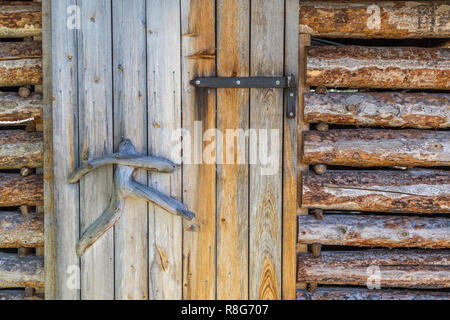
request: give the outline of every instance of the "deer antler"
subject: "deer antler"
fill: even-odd
[[[183,203],[164,194],[153,188],[141,184],[135,181],[133,177],[136,170],[140,168],[168,173],[173,172],[178,166],[172,162],[166,159],[157,157],[145,156],[138,153],[132,143],[129,139],[124,139],[120,145],[118,153],[106,155],[106,156],[88,161],[69,176],[69,183],[76,183],[86,174],[104,165],[116,164],[117,166],[114,176],[114,188],[111,200],[107,208],[99,218],[85,230],[77,245],[77,252],[78,256],[82,256],[86,251],[90,247],[108,230],[116,224],[122,215],[124,199],[131,197],[145,200],[148,202],[153,203],[165,209],[170,213],[177,215],[189,220],[195,219],[195,214],[189,211]]]

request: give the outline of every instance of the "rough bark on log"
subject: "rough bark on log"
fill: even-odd
[[[0,252],[0,288],[18,288],[22,287],[39,288],[44,288],[44,262],[43,257],[40,257],[29,255],[24,258],[18,258],[17,254],[12,254]]]
[[[302,206],[306,208],[318,208],[330,210],[348,210],[382,212],[415,213],[450,213],[450,171],[430,170],[386,171],[361,171],[344,170],[340,171],[329,171],[322,175],[308,172],[303,174],[303,189]]]
[[[42,132],[29,132],[18,130],[11,131],[0,131],[0,169],[19,169],[25,167],[32,168],[43,167],[43,137]]]
[[[429,291],[407,290],[373,290],[358,288],[322,287],[324,288],[318,288],[314,293],[309,291],[301,290],[297,290],[297,300],[450,300],[450,292]]]
[[[323,132],[317,131],[304,132],[304,147],[303,162],[309,164],[321,164],[364,167],[402,166],[411,167],[421,166],[425,167],[440,166],[450,166],[450,131],[398,130],[355,129],[351,130],[331,130]]]
[[[404,1],[389,2],[385,1],[356,2],[316,1],[302,1],[300,7],[300,32],[309,33],[314,36],[323,37],[350,38],[445,38],[450,36],[450,26],[449,22],[450,16],[450,7],[448,2],[442,1],[435,2],[421,1],[416,2]]]
[[[40,247],[44,247],[44,234],[43,213],[31,213],[26,217],[19,212],[0,212],[0,248]]]
[[[30,42],[11,42],[2,44],[0,51],[0,86],[17,86],[29,84],[30,85],[37,85],[42,83],[42,54],[41,43],[36,41]]]
[[[425,129],[430,128],[450,128],[450,98],[449,94],[415,93],[389,92],[369,92],[367,93],[331,93],[325,94],[305,93],[305,121],[309,123],[328,123],[346,125],[367,126],[405,127]]]
[[[417,89],[441,89],[446,90],[450,89],[450,49],[436,48],[401,47],[375,47],[353,46],[315,46],[308,48],[307,84],[311,86],[317,86],[361,88],[394,88]]]
[[[43,204],[43,186],[42,175],[32,175],[24,177],[18,174],[0,173],[0,206],[5,207],[17,206],[24,205],[35,206]]]
[[[0,4],[0,38],[11,38],[15,37],[18,38],[41,35],[42,31],[42,21],[41,4],[39,3],[22,2],[18,3],[1,1]]]
[[[15,125],[32,121],[38,121],[42,120],[42,94],[31,94],[29,98],[24,98],[20,97],[17,93],[0,93],[0,126],[11,125]]]
[[[429,248],[435,249],[442,248],[450,248],[450,220],[445,218],[400,217],[396,216],[360,215],[331,215],[325,214],[322,220],[318,220],[313,216],[298,216],[298,242],[304,244],[311,244],[318,243],[324,245],[336,245],[382,247],[406,247]]]
[[[367,250],[365,251],[344,251],[338,252],[328,251],[322,252],[321,258],[314,258],[310,253],[300,253],[298,259],[298,282],[343,285],[356,285],[365,286],[370,283],[375,286],[386,287],[437,289],[450,287],[450,250],[434,251],[412,250]]]

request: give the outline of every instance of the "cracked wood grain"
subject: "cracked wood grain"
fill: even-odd
[[[2,1],[0,4],[0,38],[20,38],[34,36],[40,36],[42,32],[42,19],[41,4],[34,2],[10,2]]]
[[[19,174],[5,173],[0,173],[0,206],[4,207],[21,206],[21,205],[38,206],[43,204],[43,186],[42,175],[31,175],[24,177]]]
[[[0,131],[0,169],[20,169],[24,167],[31,168],[43,167],[43,137],[42,132],[29,132],[17,130],[9,131]]]
[[[37,289],[44,287],[44,258],[31,255],[29,255],[24,258],[18,258],[17,254],[13,254],[0,252],[0,288],[9,288],[28,287]]]
[[[0,248],[18,248],[25,247],[35,248],[44,246],[44,234],[43,213],[30,213],[29,216],[24,216],[19,212],[2,212],[0,215]]]
[[[42,95],[34,93],[27,98],[22,98],[16,93],[0,93],[0,126],[6,126],[27,123],[31,121],[42,121]]]

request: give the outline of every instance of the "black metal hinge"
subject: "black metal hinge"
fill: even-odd
[[[196,87],[203,88],[278,88],[287,89],[287,118],[295,118],[296,114],[297,86],[294,75],[283,77],[201,77],[191,80],[191,84]]]

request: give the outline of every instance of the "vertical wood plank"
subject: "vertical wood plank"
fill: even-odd
[[[227,135],[227,130],[236,130],[241,129],[244,133],[249,127],[249,89],[217,89],[217,128],[223,133],[223,143],[217,143],[217,154],[221,156],[222,165],[218,164],[217,179],[217,299],[248,299],[248,171],[248,163],[246,158],[245,141],[243,146],[239,145],[238,138]],[[220,77],[249,76],[249,54],[250,0],[218,0],[217,5],[217,72]],[[230,146],[234,146],[229,156]],[[243,156],[242,162],[239,156]]]
[[[67,28],[67,8],[76,4],[75,0],[52,1],[52,51],[53,103],[52,107],[54,144],[53,161],[54,186],[55,252],[55,299],[71,300],[81,298],[78,290],[80,283],[79,270],[79,259],[76,254],[75,247],[79,237],[79,186],[67,184],[68,175],[78,166],[78,120],[77,47],[77,30]]]
[[[269,156],[278,156],[278,166],[274,172],[263,170],[269,167],[262,164],[261,158],[250,160],[250,223],[250,299],[281,299],[281,250],[282,236],[281,232],[282,218],[282,172],[281,168],[282,154],[283,90],[268,88],[270,89],[251,89],[250,120],[250,127],[258,131],[258,139],[261,140],[262,134],[261,128],[266,130],[267,141],[258,141],[258,152],[265,146],[269,152]],[[284,0],[267,1],[258,0],[252,1],[251,14],[251,76],[274,76],[283,74],[284,22]],[[271,138],[272,129],[279,133],[276,139]]]
[[[195,122],[200,121],[201,125],[200,136],[208,129],[215,129],[216,120],[216,95],[215,90],[203,89],[194,89],[189,83],[195,76],[215,76],[215,1],[207,0],[181,0],[182,61],[182,118],[183,128],[187,129],[192,138],[193,145],[197,144],[196,148],[191,147],[192,161],[183,165],[183,200],[190,210],[196,213],[196,219],[184,223],[183,264],[183,299],[214,299],[216,290],[215,283],[215,226],[216,220],[215,211],[216,177],[215,164],[203,163],[200,145],[204,148],[215,141],[203,141],[202,137],[194,137],[195,127]]]
[[[45,270],[45,298],[48,300],[55,300],[56,290],[55,282],[56,278],[55,259],[55,227],[54,208],[53,169],[53,133],[52,110],[52,99],[53,95],[52,88],[52,27],[51,0],[44,0],[42,4],[43,31],[42,38],[43,64],[43,122],[44,128],[43,132],[44,136],[44,227],[45,232],[44,237],[44,248],[36,249],[36,253],[45,256],[44,266]]]
[[[297,195],[297,173],[298,151],[297,147],[298,141],[297,123],[296,119],[289,119],[286,117],[287,105],[285,96],[284,128],[283,151],[283,241],[282,298],[286,300],[296,300],[296,252],[297,212],[298,206]],[[298,80],[298,24],[299,0],[286,0],[285,31],[285,75],[293,74]]]
[[[303,131],[309,130],[309,124],[304,121],[304,93],[309,92],[309,88],[306,84],[307,56],[307,48],[311,43],[311,36],[308,34],[299,34],[298,39],[299,51],[298,49],[299,77],[298,83],[299,87],[298,129],[298,182],[297,186],[298,190],[298,198],[297,198],[299,205],[298,215],[308,215],[308,209],[304,208],[301,208],[302,190],[302,171],[310,170],[308,164],[303,164],[302,160],[303,140]],[[308,246],[300,243],[297,247],[297,252],[308,252]],[[306,284],[298,284],[297,289],[306,289]]]
[[[113,41],[114,115],[114,141],[115,151],[117,151],[123,136],[132,140],[138,152],[146,154],[147,146],[147,123],[146,44],[146,0],[112,0],[113,22]],[[146,201],[128,198],[125,202],[122,216],[114,229],[115,293],[115,298],[121,300],[128,299],[139,300],[148,298],[148,256],[147,252],[148,240],[148,232],[147,225],[148,209]],[[142,169],[136,177],[137,181],[146,184],[148,174]]]
[[[78,1],[81,13],[81,28],[78,33],[79,95],[79,126],[81,161],[92,159],[113,151],[113,116],[112,93],[111,19],[111,0],[100,0],[96,1]],[[81,259],[81,299],[114,299],[114,255],[113,230],[109,230],[89,249]],[[80,183],[80,231],[82,232],[102,214],[108,204],[111,194],[113,182],[113,169],[111,165],[96,170],[93,174],[84,176]]]
[[[147,74],[148,82],[148,150],[150,154],[164,157],[173,161],[178,160],[173,158],[172,147],[181,142],[181,136],[175,133],[181,126],[181,84],[180,80],[181,66],[180,52],[181,48],[180,23],[180,1],[150,0],[147,4],[148,70]],[[149,205],[149,299],[182,300],[182,218],[170,214],[158,206]],[[151,173],[149,181],[150,185],[163,192],[181,201],[181,169],[171,174]]]

